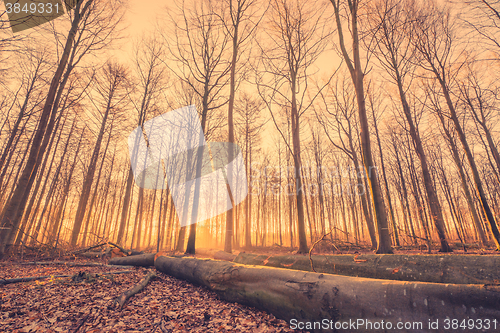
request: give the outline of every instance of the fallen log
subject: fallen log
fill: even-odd
[[[398,328],[397,332],[428,332],[430,322],[440,321],[438,332],[445,332],[443,322],[446,318],[484,320],[488,318],[491,324],[495,320],[500,327],[500,286],[443,284],[381,280],[315,273],[267,267],[255,267],[208,259],[180,258],[161,256],[155,260],[155,266],[158,270],[171,276],[204,286],[216,292],[222,299],[255,307],[273,314],[277,317],[289,321],[291,325],[303,322],[303,329],[328,328],[332,330],[354,322],[356,326],[347,326],[352,331],[374,331],[364,324],[384,321],[387,329],[389,324],[395,331],[397,323],[405,322],[417,323],[410,329]],[[307,323],[314,325],[308,328]]]
[[[121,309],[128,299],[139,292],[144,289],[151,279],[156,277],[156,273],[154,271],[150,271],[138,284],[123,293],[115,299],[115,301],[120,309]]]
[[[212,249],[203,248],[199,249],[196,249],[196,253],[194,257],[199,258],[212,258],[218,260],[233,261],[236,257],[237,255],[216,249]],[[171,256],[179,257],[179,255],[173,255]],[[166,255],[168,254],[163,254]]]
[[[500,256],[461,255],[370,255],[311,255],[312,263],[316,272],[381,279],[438,283],[465,284],[495,284],[500,283]],[[278,256],[259,255],[247,253],[241,253],[234,259],[235,263],[250,265],[263,265],[269,267],[285,268],[306,271],[312,271],[310,257],[298,255]]]
[[[153,253],[149,253],[151,254],[146,254],[134,255],[123,257],[119,257],[113,258],[107,262],[110,265],[125,265],[136,266],[147,267],[154,266],[154,260],[155,254]]]
[[[76,276],[73,274],[69,274],[71,275],[51,275],[32,277],[11,278],[9,279],[0,279],[0,285],[5,285],[9,284],[25,282],[38,281],[53,278],[63,278]],[[126,271],[116,271],[110,272],[96,273],[97,276],[102,275],[106,275],[123,274],[135,272],[132,270],[128,270]]]
[[[195,257],[200,258],[213,258],[215,254],[215,253],[220,252],[222,251],[218,249],[206,248],[197,248],[196,250]]]
[[[237,256],[237,255],[223,251],[217,251],[216,253],[215,251],[213,258],[216,260],[233,261]]]

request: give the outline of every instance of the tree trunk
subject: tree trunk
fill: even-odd
[[[410,129],[410,136],[411,136],[414,148],[420,161],[424,183],[424,185],[427,195],[431,212],[431,216],[437,231],[441,246],[440,252],[453,252],[449,246],[446,238],[444,221],[441,206],[433,183],[428,164],[426,155],[423,148],[419,132],[414,122],[409,105],[406,98],[401,77],[397,68],[397,65],[393,64],[394,67],[396,67],[395,71],[396,75],[399,94],[405,116]]]
[[[378,128],[376,116],[374,108],[372,104],[372,112],[375,132],[378,144],[382,171],[383,178],[386,192],[387,200],[389,206],[389,210],[391,218],[392,225],[393,227],[394,239],[397,246],[400,246],[399,235],[396,224],[393,206],[387,178],[386,173],[383,151]]]
[[[49,234],[49,240],[52,245],[58,232],[62,214],[64,210],[66,198],[67,198],[70,191],[71,180],[73,176],[73,173],[77,163],[77,159],[79,158],[79,154],[81,146],[81,143],[85,133],[85,130],[83,130],[78,143],[76,150],[75,156],[73,162],[70,167],[68,174],[68,178],[65,180],[65,184],[63,190],[62,198],[62,202],[55,216],[54,221],[54,226]]]
[[[37,175],[36,182],[33,192],[26,208],[26,212],[24,213],[17,237],[15,240],[14,244],[19,244],[22,242],[26,243],[28,238],[31,234],[31,229],[36,218],[40,204],[44,198],[45,190],[49,179],[47,174],[44,182],[36,205],[33,210],[33,206],[37,198],[37,193],[39,193],[39,189],[42,184],[42,181],[50,154],[46,154],[42,163],[39,174]],[[47,149],[49,153],[56,137],[57,136],[53,135],[50,140],[48,144]],[[52,157],[51,163],[49,167],[49,174],[53,163],[55,159],[55,152]],[[55,126],[54,132],[57,132],[60,121],[59,117]],[[59,142],[62,133],[62,131],[58,139]],[[57,142],[56,147],[57,149],[58,143]],[[14,237],[14,234],[10,235]]]
[[[368,320],[398,323],[403,317],[405,321],[420,322],[419,331],[427,330],[429,321],[442,320],[451,313],[462,313],[466,311],[470,319],[483,318],[500,320],[500,299],[495,287],[478,285],[463,285],[408,282],[368,279],[272,268],[244,266],[227,262],[189,258],[177,258],[161,256],[155,260],[155,267],[161,272],[205,287],[216,292],[222,299],[232,302],[237,302],[269,312],[282,319],[289,321],[291,325],[300,321],[327,323],[333,332],[336,322],[345,323],[363,321],[358,330],[369,331],[364,325]],[[315,327],[301,327],[311,330]]]
[[[479,236],[482,245],[485,246],[487,245],[487,240],[478,214],[468,185],[467,180],[461,159],[455,142],[444,121],[443,115],[438,111],[438,116],[439,118],[448,143],[452,152],[453,159],[458,170],[461,182],[461,185],[465,195],[469,209],[471,213],[474,225]]]
[[[368,203],[369,203],[369,194],[363,180],[366,176],[365,169],[360,167],[358,158],[357,153],[355,149],[351,133],[348,134],[349,146],[352,153],[351,156],[354,164],[356,175],[356,191],[360,199],[364,218],[368,229],[371,242],[371,247],[373,250],[377,249],[377,242],[374,224]]]
[[[155,252],[150,254],[132,255],[131,256],[121,257],[115,257],[108,261],[109,266],[110,265],[133,266],[138,266],[145,267],[154,266],[155,254],[156,256]]]
[[[72,23],[61,58],[56,71],[52,79],[40,119],[40,124],[35,133],[27,161],[12,197],[6,205],[5,214],[3,214],[0,224],[6,229],[0,230],[0,257],[3,256],[12,244],[12,235],[18,231],[21,216],[22,216],[32,186],[37,172],[44,155],[46,147],[51,136],[53,128],[53,120],[57,111],[53,106],[57,90],[68,61],[78,27],[81,19],[88,9],[93,1],[88,0],[82,9],[82,1],[78,2],[74,11],[74,15]]]
[[[295,191],[297,210],[297,226],[299,245],[298,253],[308,253],[308,250],[305,228],[303,190],[303,184],[301,172],[302,163],[301,162],[300,134],[299,121],[299,116],[297,108],[296,95],[295,76],[291,88],[292,95],[291,116],[291,124],[293,148],[294,175],[295,177]]]
[[[460,141],[461,142],[471,169],[475,186],[480,200],[483,211],[489,224],[497,251],[500,251],[500,233],[498,229],[497,224],[491,210],[486,197],[478,169],[463,130],[459,119],[456,113],[455,108],[450,96],[449,91],[445,83],[438,73],[435,73],[441,86],[443,94],[446,100],[450,115],[453,122]]]
[[[364,74],[361,67],[361,61],[359,49],[360,45],[358,31],[358,10],[359,0],[349,1],[352,42],[353,62],[350,58],[345,47],[339,4],[336,0],[330,0],[334,8],[340,45],[344,59],[349,69],[356,94],[360,124],[360,132],[363,163],[368,179],[370,194],[372,198],[374,217],[377,222],[377,226],[379,239],[377,253],[392,253],[391,240],[388,225],[387,216],[381,190],[376,173],[377,169],[373,161],[368,123],[366,111],[364,88]]]
[[[398,170],[399,177],[401,182],[401,201],[404,217],[406,221],[405,209],[408,214],[409,220],[407,221],[409,225],[408,226],[412,234],[406,235],[411,237],[414,245],[417,245],[416,236],[414,229],[413,221],[408,198],[408,192],[405,179],[403,172],[399,155],[399,152],[394,136],[392,142],[395,153]]]
[[[233,16],[232,0],[230,0],[230,14],[233,19],[233,29],[234,27],[232,42],[232,56],[230,74],[230,91],[228,107],[228,142],[233,143],[235,142],[234,131],[234,126],[233,115],[235,95],[236,85],[235,87],[236,67],[238,56],[239,32],[240,14],[240,3],[238,0],[236,19]],[[236,208],[232,201],[233,207],[226,212],[226,229],[224,251],[232,254],[232,243],[234,219],[234,211]],[[228,183],[227,190],[231,193],[229,185],[232,181],[233,172],[230,169],[228,180],[227,178]],[[229,149],[228,154],[228,160],[233,161],[233,149]]]
[[[128,210],[129,210],[133,181],[133,177],[134,179],[132,167],[130,165],[127,178],[126,185],[125,193],[120,218],[119,228],[117,238],[116,240],[118,244],[123,244],[124,241],[123,238],[125,232],[125,228],[127,224]]]
[[[104,134],[107,121],[111,108],[114,92],[114,88],[108,97],[107,106],[102,120],[101,125],[88,168],[87,173],[84,179],[83,186],[74,222],[70,243],[71,246],[76,246],[84,218],[87,211],[87,205],[93,181],[100,150],[102,141]],[[115,87],[117,77],[116,76],[113,85]],[[88,212],[89,215],[92,212]]]

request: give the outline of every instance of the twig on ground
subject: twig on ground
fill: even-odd
[[[75,254],[85,252],[95,248],[101,247],[107,244],[108,243],[101,243],[96,245],[95,245],[81,249],[71,252],[71,254]]]
[[[122,252],[128,256],[130,255],[130,251],[125,250],[124,248],[114,243],[110,242],[108,242],[108,244],[117,248]]]
[[[120,309],[121,309],[128,299],[139,292],[144,289],[151,279],[156,277],[156,273],[154,271],[150,271],[138,284],[126,291],[116,298],[115,301]]]

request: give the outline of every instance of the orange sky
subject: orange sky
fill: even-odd
[[[143,32],[153,28],[157,16],[164,14],[164,7],[167,5],[168,1],[162,0],[133,0],[129,2],[129,8],[126,15],[126,21],[130,26],[129,28],[131,36],[139,35]]]

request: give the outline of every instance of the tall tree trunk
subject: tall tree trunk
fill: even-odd
[[[437,112],[438,116],[442,125],[443,130],[449,146],[452,152],[454,162],[457,167],[461,181],[461,185],[465,195],[472,217],[472,219],[482,245],[485,246],[487,245],[487,240],[478,214],[468,185],[467,180],[462,162],[454,139],[445,123],[444,117],[441,112]]]
[[[344,59],[348,66],[356,93],[357,104],[360,123],[360,132],[363,160],[365,171],[368,176],[368,182],[372,199],[374,217],[377,222],[377,226],[379,239],[377,253],[382,254],[393,253],[391,245],[391,241],[385,206],[381,190],[376,173],[377,169],[373,161],[368,121],[366,111],[364,88],[364,74],[361,67],[360,46],[358,31],[358,10],[359,0],[353,0],[349,1],[349,8],[351,15],[350,19],[351,27],[352,42],[353,62],[350,58],[345,47],[339,4],[338,0],[330,0],[334,7],[340,46]]]
[[[132,168],[130,165],[129,169],[126,184],[125,194],[123,200],[123,205],[121,209],[120,221],[119,226],[118,234],[116,240],[118,244],[123,244],[124,241],[123,238],[125,232],[125,228],[127,224],[128,210],[129,210],[131,194],[132,190],[133,180],[134,177]]]
[[[396,77],[396,81],[398,88],[400,99],[407,123],[408,123],[414,148],[420,161],[424,184],[431,212],[431,216],[437,231],[441,246],[440,252],[452,252],[452,250],[448,243],[446,238],[444,221],[441,206],[433,183],[428,164],[426,155],[424,151],[419,132],[414,122],[409,105],[406,98],[406,94],[404,90],[403,83],[395,60],[393,60],[393,65]]]
[[[403,214],[405,209],[405,207],[408,214],[409,219],[408,223],[411,234],[407,235],[410,236],[414,245],[417,245],[416,236],[414,229],[413,221],[409,203],[408,196],[408,192],[405,179],[403,172],[399,155],[399,150],[393,136],[393,140],[392,142],[395,153],[396,160],[397,164],[399,177],[401,182],[401,197],[402,195],[401,201],[403,208]],[[404,216],[406,220],[406,215],[404,215]]]
[[[392,201],[387,178],[385,166],[382,145],[380,138],[375,111],[375,107],[371,106],[375,132],[379,149],[381,168],[382,168],[382,172],[385,188],[390,215],[393,229],[394,239],[397,246],[400,246],[399,235],[397,228]]]
[[[209,107],[208,102],[209,97],[209,93],[207,83],[204,88],[204,94],[202,100],[202,108],[201,121],[202,133],[205,133],[206,129],[206,125]],[[190,226],[188,238],[188,242],[186,246],[186,254],[195,254],[196,230],[197,223],[192,223]],[[200,188],[201,186],[200,181],[196,181],[194,191],[193,203],[192,218],[191,216],[192,221],[196,221],[197,217],[200,192]],[[198,179],[201,177],[201,172],[203,160],[200,156],[197,156],[196,165],[196,174],[195,178]],[[199,137],[199,147],[203,141],[203,137]]]
[[[374,224],[373,221],[372,216],[369,211],[368,199],[369,193],[365,185],[364,186],[363,178],[365,178],[365,169],[360,167],[358,158],[356,150],[355,151],[352,135],[348,136],[350,152],[352,152],[351,157],[353,161],[356,174],[356,192],[360,199],[364,218],[368,229],[371,242],[371,246],[372,250],[377,249],[377,242]]]
[[[67,64],[79,24],[82,17],[86,12],[93,1],[88,0],[82,9],[82,1],[78,2],[74,11],[74,15],[72,23],[61,58],[56,71],[52,79],[40,119],[40,125],[37,129],[35,134],[27,161],[12,197],[7,204],[0,223],[5,229],[0,229],[0,257],[3,256],[12,244],[12,235],[18,231],[21,216],[22,216],[29,194],[45,152],[46,147],[51,136],[54,124],[53,120],[57,111],[53,106],[59,84]]]
[[[87,205],[94,178],[95,173],[100,150],[102,141],[105,131],[107,120],[112,107],[112,102],[115,91],[116,90],[112,89],[108,98],[106,109],[101,122],[101,125],[88,168],[87,173],[84,179],[83,186],[79,202],[75,218],[70,243],[71,246],[76,246],[82,225],[87,209]],[[116,89],[117,78],[115,75],[113,85]]]
[[[476,163],[471,151],[461,124],[456,113],[455,107],[451,99],[450,93],[445,81],[441,77],[439,73],[435,72],[442,89],[443,94],[446,100],[447,105],[450,112],[450,117],[454,125],[460,141],[464,150],[472,172],[473,178],[483,211],[488,221],[496,248],[497,251],[500,251],[500,234],[495,219],[488,203]]]
[[[22,242],[26,243],[28,238],[31,234],[30,231],[36,218],[38,211],[40,205],[44,197],[45,190],[48,183],[48,178],[47,176],[40,192],[37,203],[33,210],[33,206],[37,198],[37,194],[39,193],[39,189],[42,184],[42,181],[50,154],[46,154],[42,163],[32,195],[26,208],[26,212],[24,213],[17,237],[14,243],[19,244]],[[47,148],[48,152],[52,150],[52,146],[56,137],[54,134],[51,138]],[[57,132],[60,122],[61,117],[58,117],[57,122],[54,129],[54,133],[58,133]],[[55,153],[53,154],[49,169],[49,174],[53,163],[55,159]],[[59,140],[62,134],[62,130],[58,139]],[[57,149],[58,142],[56,146]]]
[[[304,210],[303,193],[303,184],[301,172],[302,163],[301,160],[300,135],[299,120],[299,116],[297,108],[296,93],[295,76],[292,80],[291,93],[292,91],[291,120],[291,124],[293,148],[294,175],[295,177],[295,188],[297,211],[297,226],[299,245],[298,253],[308,253],[308,250],[305,228]]]
[[[82,130],[82,133],[78,142],[74,159],[72,164],[71,164],[67,179],[64,181],[66,182],[63,189],[63,193],[62,198],[63,201],[60,206],[59,210],[58,210],[54,219],[55,222],[49,237],[50,243],[53,243],[58,232],[60,227],[59,224],[61,223],[62,217],[70,189],[72,179],[74,170],[77,164],[78,159],[82,141],[86,130]]]
[[[232,42],[232,54],[230,74],[230,91],[228,107],[228,142],[233,143],[235,142],[234,131],[234,126],[233,115],[235,95],[236,85],[235,86],[236,67],[238,55],[240,12],[240,1],[237,1],[237,6],[236,19],[233,18],[233,0],[230,0],[230,14],[233,19],[233,29],[234,27]],[[233,236],[234,214],[235,209],[233,200],[231,200],[232,206],[233,207],[226,212],[226,229],[224,251],[232,254],[232,240]],[[227,189],[232,199],[231,190],[229,185],[232,181],[233,171],[229,170],[228,182]],[[233,161],[233,149],[231,148],[228,152],[228,160]]]
[[[101,178],[102,171],[104,166],[107,153],[108,149],[111,139],[112,135],[111,136],[113,126],[111,123],[110,134],[108,137],[102,158],[98,173],[94,191],[87,210],[88,212],[83,235],[82,240],[82,246],[85,247],[87,243],[88,228],[90,227],[91,221],[92,213],[94,209],[94,206],[99,189],[99,185]],[[90,197],[90,192],[89,195]]]
[[[40,229],[43,222],[43,218],[46,211],[49,206],[49,201],[53,198],[57,183],[58,177],[54,176],[50,187],[46,197],[44,198],[45,200],[44,206],[40,214],[38,223],[35,229],[31,234],[32,238],[37,240],[39,233]],[[53,174],[55,175],[59,175],[66,155],[69,144],[69,138],[61,156],[59,164],[56,170]],[[71,137],[77,120],[74,120],[71,128],[69,133],[69,137]],[[48,171],[52,174],[52,165],[55,159],[55,151],[50,165]],[[61,130],[54,149],[56,151],[62,134],[62,130]],[[37,209],[35,209],[34,216],[35,217],[38,210],[39,205],[37,205]],[[44,190],[43,188],[41,196],[43,197]],[[64,127],[66,120],[66,118],[62,125]],[[49,182],[45,182],[44,187]],[[49,223],[47,218],[46,224]],[[39,201],[41,201],[41,197]],[[48,175],[47,178],[48,181]]]

